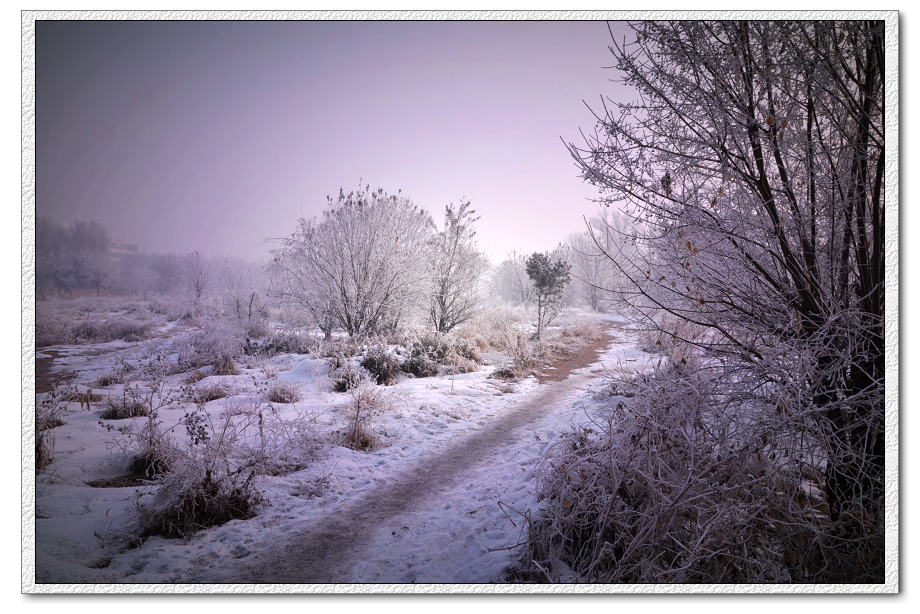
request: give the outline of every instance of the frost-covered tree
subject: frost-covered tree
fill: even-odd
[[[334,324],[352,336],[378,333],[396,328],[413,316],[413,311],[425,289],[426,269],[425,259],[434,233],[434,224],[429,214],[398,194],[388,194],[381,189],[373,190],[366,186],[346,194],[342,189],[336,199],[329,198],[327,208],[319,219],[299,219],[297,229],[290,237],[279,240],[280,246],[274,253],[273,271],[273,292],[283,300],[305,309],[328,337]]]
[[[183,277],[183,268],[181,258],[175,254],[159,254],[153,257],[150,267],[154,275],[154,288],[160,295],[165,295],[180,291]]]
[[[69,287],[69,270],[67,253],[68,237],[67,227],[46,217],[39,216],[36,221],[35,270],[37,295],[41,297]]]
[[[819,475],[837,549],[864,561],[867,572],[878,574],[884,521],[885,264],[885,24],[877,21],[638,22],[629,40],[615,41],[612,50],[621,80],[639,94],[634,102],[605,100],[597,130],[581,145],[569,146],[586,179],[601,189],[609,203],[625,204],[634,221],[636,254],[612,258],[631,286],[619,295],[652,325],[678,320],[703,328],[707,332],[689,340],[723,369],[723,404],[776,421],[776,435],[760,444],[764,452],[809,463]],[[783,432],[796,434],[781,444]],[[797,470],[791,459],[783,470]]]
[[[111,242],[104,225],[93,221],[77,221],[70,225],[64,225],[40,216],[36,226],[36,284],[40,294],[53,290],[71,290],[79,288],[94,289],[99,295],[110,283],[114,270],[110,250]]]
[[[472,317],[479,302],[479,281],[486,265],[486,260],[476,247],[474,223],[479,219],[467,201],[456,207],[452,204],[445,207],[445,228],[434,237],[431,260],[431,293],[429,297],[429,319],[436,332],[444,333],[467,321]]]
[[[70,245],[73,276],[81,286],[95,289],[97,294],[101,294],[102,289],[108,285],[114,270],[110,251],[111,243],[108,233],[103,225],[94,221],[84,222],[77,221],[70,228]]]
[[[594,217],[586,221],[586,230],[568,237],[566,241],[565,256],[571,267],[573,293],[577,299],[595,311],[601,311],[607,308],[612,294],[621,290],[623,280],[617,268],[610,260],[617,254],[624,251],[629,252],[628,227],[628,218],[624,215],[608,210],[603,215]]]
[[[526,262],[526,271],[533,284],[535,293],[536,313],[536,339],[540,340],[543,329],[555,319],[559,312],[566,287],[570,280],[570,264],[559,258],[554,258],[549,254],[537,252],[531,255]]]
[[[517,305],[528,305],[533,301],[534,293],[533,284],[526,271],[526,256],[513,252],[506,259],[496,266],[492,274],[492,288],[495,295],[505,301]]]
[[[200,303],[206,292],[210,282],[211,274],[208,264],[196,249],[183,258],[182,267],[182,280],[185,292],[188,298],[192,303],[196,309],[200,307]]]
[[[263,301],[263,276],[260,268],[249,262],[236,259],[223,259],[216,264],[217,276],[221,300],[226,311],[238,324],[251,330],[254,326],[263,321],[265,314],[265,307]]]

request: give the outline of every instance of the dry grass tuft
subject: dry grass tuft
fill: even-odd
[[[272,403],[278,403],[287,404],[294,403],[300,400],[300,391],[296,384],[281,380],[276,380],[267,391],[266,396],[266,400]]]
[[[342,407],[347,419],[347,428],[344,435],[343,445],[351,449],[361,451],[368,451],[376,448],[379,444],[379,439],[370,431],[370,423],[374,416],[392,409],[392,401],[387,393],[370,386],[366,386],[351,392],[351,400]]]
[[[190,400],[195,403],[202,404],[212,401],[224,398],[228,395],[227,391],[221,384],[213,383],[208,385],[192,388],[189,395]]]
[[[110,420],[118,420],[131,418],[148,416],[150,412],[150,408],[141,398],[138,392],[134,389],[129,388],[124,390],[121,398],[115,397],[110,397],[106,399],[105,408],[100,418]]]
[[[171,473],[162,480],[156,503],[152,508],[143,509],[142,515],[143,537],[157,535],[169,538],[184,538],[199,530],[214,526],[218,526],[235,519],[247,519],[255,516],[255,508],[261,499],[261,494],[254,489],[252,483],[255,473],[250,471],[245,479],[239,479],[238,474],[233,474],[218,476],[214,470],[194,465],[185,466],[183,471]]]

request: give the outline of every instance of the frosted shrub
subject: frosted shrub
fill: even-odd
[[[402,363],[401,368],[404,372],[408,373],[416,377],[432,377],[437,375],[439,370],[439,364],[422,352],[421,354],[411,355]]]
[[[55,386],[36,403],[35,429],[35,467],[36,473],[40,473],[45,467],[53,461],[54,437],[50,431],[55,428],[64,424],[63,415],[66,409],[67,401],[74,393],[71,389]]]
[[[369,424],[376,415],[388,411],[392,408],[392,402],[388,394],[371,386],[364,386],[352,391],[350,401],[341,407],[346,417],[347,423],[343,444],[350,449],[361,451],[368,451],[374,449],[379,443],[377,438],[370,429]]]
[[[314,355],[321,358],[341,358],[361,355],[361,341],[357,338],[348,337],[329,341],[322,340],[317,343]]]
[[[182,371],[209,365],[215,366],[215,375],[233,375],[237,373],[235,366],[234,359],[242,353],[244,337],[239,329],[211,323],[203,330],[196,333],[179,349],[179,367]]]
[[[362,368],[354,365],[344,359],[337,359],[333,358],[329,360],[330,364],[330,377],[333,381],[333,388],[335,392],[345,392],[357,388],[368,380],[371,376]]]
[[[542,463],[539,476],[540,516],[532,522],[522,570],[527,578],[547,581],[566,566],[590,582],[788,582],[794,579],[784,563],[796,548],[790,540],[804,518],[819,511],[806,503],[795,465],[780,446],[773,427],[757,420],[750,408],[725,403],[718,386],[703,372],[682,375],[669,368],[619,384],[632,394],[615,401],[597,417],[593,426],[577,429],[560,440]]]
[[[162,296],[161,298],[151,301],[148,308],[152,313],[164,315],[169,322],[175,321],[186,316],[189,312],[188,308],[184,301],[177,299],[170,300]]]
[[[246,355],[266,358],[285,353],[296,354],[306,354],[310,353],[310,339],[305,339],[294,333],[286,332],[276,332],[264,339],[246,339],[243,350]]]
[[[252,451],[253,457],[257,459],[260,472],[269,475],[283,475],[298,471],[308,466],[318,453],[322,445],[322,440],[316,430],[313,418],[299,411],[293,418],[282,418],[274,407],[260,411],[258,449]]]
[[[35,312],[35,341],[36,347],[41,347],[53,345],[69,344],[74,342],[74,337],[69,322],[65,319],[58,317],[51,313],[41,302]]]
[[[105,388],[114,385],[128,382],[131,378],[132,374],[136,372],[136,367],[119,355],[115,355],[112,370],[101,375],[94,381],[93,386],[97,388]]]
[[[256,471],[256,461],[246,454],[245,442],[257,417],[251,414],[239,419],[228,413],[217,419],[199,407],[185,414],[181,422],[188,437],[187,447],[173,457],[168,473],[158,480],[159,487],[152,501],[140,506],[143,534],[183,538],[201,529],[222,524],[233,519],[245,519],[253,516],[255,507],[262,497],[252,484]]]
[[[405,343],[409,356],[402,364],[401,369],[417,377],[428,377],[437,375],[441,365],[445,366],[450,372],[471,372],[476,370],[482,359],[478,348],[471,340],[451,334],[432,334],[409,340]]]
[[[360,364],[365,369],[373,376],[375,382],[380,385],[392,385],[396,383],[396,379],[400,368],[399,358],[391,352],[383,343],[373,345],[368,348]]]
[[[253,517],[255,505],[261,500],[261,494],[253,486],[254,471],[244,472],[238,471],[220,472],[208,464],[193,456],[184,456],[178,465],[161,481],[153,503],[142,509],[143,535],[158,535],[169,538],[184,538],[198,530],[223,524],[234,519],[247,519]]]
[[[169,429],[164,430],[160,418],[160,411],[171,408],[180,398],[167,390],[164,383],[165,375],[161,366],[165,360],[158,356],[145,363],[140,370],[149,372],[152,376],[143,387],[137,386],[126,388],[120,397],[114,396],[109,398],[102,419],[120,419],[143,416],[147,418],[139,424],[133,423],[118,427],[100,421],[99,425],[110,431],[115,431],[119,434],[114,444],[131,456],[131,473],[140,478],[152,479],[162,475],[174,464],[178,449],[174,441],[169,435]]]
[[[518,308],[502,305],[483,310],[475,317],[460,328],[458,336],[466,340],[481,351],[492,349],[501,351],[505,348],[507,334],[509,330],[523,331],[527,326],[526,321],[528,317],[526,309],[522,307]]]

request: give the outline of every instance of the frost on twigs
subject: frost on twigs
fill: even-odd
[[[223,524],[234,519],[246,519],[254,516],[254,508],[262,497],[251,484],[256,472],[241,470],[222,473],[213,466],[202,465],[197,459],[184,457],[181,463],[161,481],[154,503],[143,509],[142,520],[145,536],[158,535],[169,538],[183,538],[198,530]]]
[[[67,405],[68,400],[77,393],[67,384],[53,386],[51,390],[36,402],[35,429],[35,472],[39,473],[54,460],[54,450],[55,440],[51,430],[65,424],[63,418]]]
[[[380,443],[379,439],[373,432],[370,425],[373,418],[378,415],[391,409],[393,404],[391,398],[387,392],[371,386],[363,386],[350,392],[351,399],[340,407],[346,419],[346,427],[343,438],[343,445],[353,450],[368,451],[375,449]]]
[[[218,419],[198,408],[186,413],[179,424],[184,427],[188,441],[183,450],[174,445],[168,471],[159,478],[157,490],[150,501],[139,503],[143,536],[185,537],[201,529],[222,524],[230,520],[251,518],[262,495],[253,485],[258,465],[257,459],[246,453],[246,441],[250,439],[256,416],[248,413],[240,417],[227,413]]]
[[[238,375],[234,359],[243,353],[244,335],[239,329],[219,324],[209,323],[204,329],[192,335],[179,349],[178,366],[182,371],[208,366],[214,366],[214,375]]]
[[[594,415],[592,424],[565,435],[543,460],[539,476],[540,513],[531,523],[521,567],[513,572],[516,579],[551,581],[568,568],[589,582],[657,583],[767,583],[774,582],[879,581],[873,544],[854,530],[844,545],[839,525],[831,521],[817,485],[821,471],[814,442],[809,442],[797,417],[766,409],[728,394],[725,384],[702,369],[684,373],[671,366],[615,384],[629,395],[610,399],[606,409]]]

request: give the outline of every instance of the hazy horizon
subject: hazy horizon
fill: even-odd
[[[36,29],[36,212],[60,221],[95,220],[104,223],[112,237],[138,244],[143,252],[186,252],[196,249],[207,255],[262,259],[269,253],[265,239],[292,233],[298,217],[318,215],[326,204],[325,196],[363,183],[401,192],[441,221],[445,204],[467,198],[482,216],[478,226],[480,246],[494,262],[511,252],[551,249],[568,234],[583,229],[582,216],[599,212],[594,189],[582,182],[560,138],[578,141],[579,129],[593,130],[594,118],[584,104],[624,90],[611,82],[608,25],[603,22],[40,22]],[[611,23],[617,33],[625,24]]]

